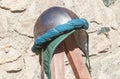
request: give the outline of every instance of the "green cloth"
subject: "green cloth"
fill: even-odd
[[[51,76],[50,65],[53,54],[57,46],[66,38],[71,34],[76,31],[74,30],[73,30],[68,33],[62,35],[58,37],[54,40],[51,42],[50,43],[45,49],[44,47],[44,53],[43,54],[44,58],[43,56],[44,62],[43,60],[44,64],[44,70],[48,78],[49,79],[51,79]]]

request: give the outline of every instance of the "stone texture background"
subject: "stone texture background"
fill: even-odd
[[[92,79],[120,79],[120,57],[119,59],[120,53],[120,9],[120,0],[0,0],[0,79],[40,79],[40,68],[38,58],[38,56],[31,52],[31,48],[33,44],[34,39],[33,34],[33,29],[35,22],[40,14],[45,10],[50,7],[55,6],[60,6],[65,7],[71,10],[76,13],[79,17],[85,18],[89,21],[90,25],[90,27],[88,31],[90,38],[90,54],[92,70]],[[69,64],[67,61],[66,69],[66,79],[74,79],[74,77]],[[109,29],[110,30],[105,30],[105,28]]]

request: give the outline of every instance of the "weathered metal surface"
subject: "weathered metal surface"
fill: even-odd
[[[34,29],[34,35],[36,39],[38,36],[43,34],[50,29],[58,25],[63,24],[71,20],[71,19],[78,18],[78,16],[71,11],[65,8],[59,7],[54,7],[50,8],[45,11],[41,14],[36,22]]]

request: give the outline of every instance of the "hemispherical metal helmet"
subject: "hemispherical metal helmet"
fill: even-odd
[[[48,9],[41,14],[36,22],[34,29],[34,35],[35,39],[39,36],[43,34],[49,30],[57,26],[58,25],[66,23],[71,20],[74,19],[79,18],[77,15],[70,10],[62,7],[52,7]],[[86,33],[84,31],[80,30],[79,32],[75,32],[74,34],[76,39],[79,44],[80,48],[84,50],[84,46],[82,45],[85,45],[87,36],[86,37]]]
[[[48,9],[41,14],[38,19],[35,25],[34,30],[34,34],[35,38],[36,38],[41,35],[43,34],[50,29],[58,25],[66,23],[72,19],[78,18],[78,16],[71,11],[65,8],[59,7],[52,7]]]

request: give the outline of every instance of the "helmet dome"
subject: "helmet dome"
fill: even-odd
[[[65,8],[59,7],[52,7],[48,9],[41,14],[37,20],[34,28],[34,35],[35,39],[39,36],[43,34],[49,30],[53,28],[58,25],[66,23],[72,19],[78,18],[78,16],[76,14],[69,10]]]

